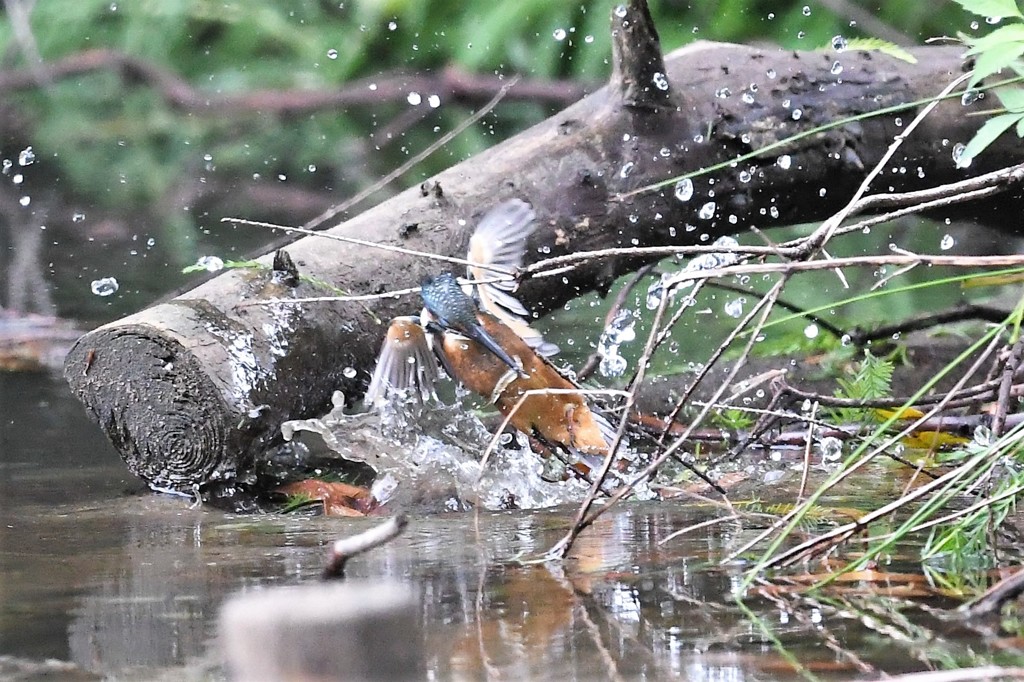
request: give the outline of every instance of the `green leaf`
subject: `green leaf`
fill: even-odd
[[[846,50],[857,50],[876,51],[912,64],[917,63],[917,59],[907,50],[894,43],[877,38],[853,38],[847,40],[847,45]]]
[[[983,151],[1004,132],[1024,118],[1024,114],[1018,113],[1007,113],[995,116],[987,121],[967,144],[960,158],[960,163],[967,163]]]
[[[1024,42],[1013,41],[996,45],[979,54],[968,87],[972,87],[985,77],[998,72],[1007,67],[1024,53]]]
[[[1023,17],[1014,0],[953,0],[967,11],[986,18],[993,17],[1005,18],[1006,17]]]
[[[973,39],[968,39],[971,47],[966,54],[968,56],[979,54],[994,47],[1005,43],[1020,42],[1024,42],[1024,24],[1020,23],[1013,23],[999,28],[984,36]]]
[[[1020,113],[1024,112],[1024,87],[1016,86],[1004,86],[995,89],[995,93],[1008,112],[1015,113]]]

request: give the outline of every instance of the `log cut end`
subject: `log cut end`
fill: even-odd
[[[230,411],[218,389],[202,369],[193,354],[167,335],[145,325],[126,325],[99,329],[82,337],[69,352],[65,362],[65,376],[71,387],[120,453],[130,471],[157,489],[191,492],[197,482],[234,476],[237,461],[226,455],[229,449],[229,434],[237,425],[228,422]]]

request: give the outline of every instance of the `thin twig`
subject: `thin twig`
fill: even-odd
[[[887,515],[891,510],[923,495],[927,492],[938,487],[940,481],[956,478],[947,474],[926,484],[909,495],[868,514],[856,523],[840,527],[831,532],[806,541],[761,563],[760,567],[764,569],[789,564],[811,553],[819,551],[821,546],[831,546],[847,538],[877,518]],[[918,423],[937,414],[944,406],[942,401],[921,417],[865,454],[821,486],[806,502],[795,509],[788,515],[794,518],[805,508],[817,502],[823,494],[864,466],[914,430]],[[999,341],[999,335],[993,333],[991,341],[986,349],[960,380],[955,388],[961,387],[980,367],[986,357],[994,351]],[[940,372],[922,387],[921,394],[942,377]],[[960,356],[966,357],[968,350]]]
[[[997,437],[1002,435],[1006,421],[1014,378],[1019,370],[1024,352],[1024,335],[1018,335],[1006,360],[1000,382],[995,412],[993,415],[991,428],[993,435]]]
[[[329,232],[314,230],[307,227],[298,228],[272,223],[229,217],[225,217],[220,220],[231,224],[264,228],[309,236],[314,236],[344,243],[367,247],[437,261],[450,263],[463,266],[471,266],[497,273],[497,281],[508,281],[516,279],[504,268],[470,261],[464,258],[448,256],[416,250],[385,243],[371,241],[358,238],[340,235]],[[337,297],[336,300],[366,300],[365,298],[343,297]]]
[[[572,527],[560,541],[548,551],[547,556],[558,556],[563,559],[581,532],[593,522],[595,517],[588,519],[587,514],[594,502],[612,466],[616,452],[624,436],[630,412],[635,404],[637,391],[643,381],[650,356],[653,351],[660,323],[668,304],[668,292],[663,289],[643,354],[638,361],[638,369],[630,385],[624,409],[614,438],[604,462],[595,476],[587,495],[578,510]],[[600,509],[598,513],[611,507],[635,485],[635,481],[623,486],[612,496],[608,504]]]
[[[346,562],[353,557],[387,543],[399,535],[409,523],[406,515],[399,514],[357,535],[337,540],[332,544],[328,562],[323,571],[322,576],[323,580],[340,579],[344,578],[344,571]]]

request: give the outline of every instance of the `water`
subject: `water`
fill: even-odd
[[[423,638],[431,678],[722,680],[800,679],[791,662],[795,659],[820,679],[839,679],[1001,659],[999,640],[943,623],[922,607],[950,608],[959,602],[941,596],[913,567],[914,546],[896,550],[886,579],[873,584],[866,578],[818,598],[803,597],[792,585],[806,584],[805,569],[749,593],[745,611],[731,598],[746,562],[721,563],[724,557],[758,531],[757,525],[728,522],[704,527],[663,543],[669,533],[725,514],[711,504],[686,499],[620,506],[583,535],[566,562],[523,566],[514,560],[538,555],[559,540],[576,509],[565,507],[529,512],[412,513],[408,531],[392,544],[349,562],[348,575],[355,579],[394,579],[411,585],[419,596],[420,632],[395,635]],[[366,528],[373,521],[276,514],[241,516],[142,490],[58,379],[40,375],[0,375],[0,655],[40,661],[53,658],[74,663],[85,680],[88,673],[124,679],[218,679],[223,675],[214,635],[219,604],[235,591],[317,581],[328,541]],[[895,476],[880,480],[859,499],[844,499],[843,505],[865,508],[905,484]],[[866,628],[866,613],[879,623]]]

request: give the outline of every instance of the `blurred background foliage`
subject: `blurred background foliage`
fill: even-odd
[[[0,245],[11,251],[13,229],[49,229],[40,247],[48,253],[50,286],[74,289],[57,301],[62,313],[99,320],[146,304],[157,295],[185,281],[178,270],[209,250],[228,257],[255,249],[268,235],[224,227],[218,220],[225,215],[300,224],[360,190],[430,144],[478,109],[490,95],[449,99],[442,93],[422,92],[417,104],[404,93],[367,104],[292,112],[256,107],[178,106],[161,91],[183,85],[212,100],[266,90],[334,91],[404,74],[440,75],[447,69],[493,78],[521,74],[530,80],[582,83],[585,91],[600,87],[610,71],[609,16],[615,3],[527,1],[510,3],[468,3],[413,0],[340,1],[84,0],[6,0],[0,22],[0,159],[4,160]],[[926,3],[782,2],[777,0],[651,1],[651,8],[666,52],[698,39],[781,45],[798,50],[826,46],[834,35],[875,36],[908,46],[967,27],[969,20],[953,2]],[[413,184],[545,118],[564,106],[564,101],[509,101],[370,201]],[[149,65],[165,82],[140,77],[138,70],[113,67],[56,75],[45,70],[103,48]],[[108,300],[89,295],[88,282],[116,267],[118,276],[133,283]],[[31,146],[35,162],[21,167],[18,155]],[[11,75],[23,76],[22,85],[11,87]]]

